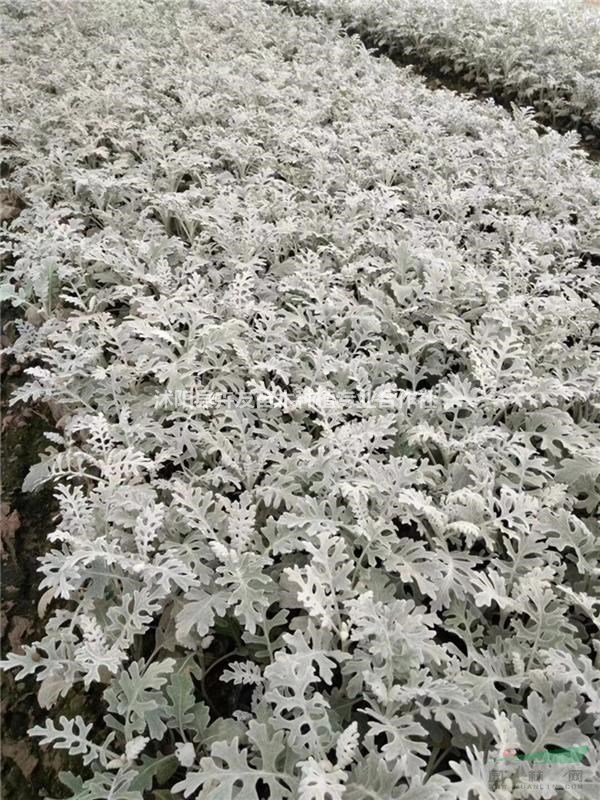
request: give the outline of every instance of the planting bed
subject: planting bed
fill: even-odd
[[[507,106],[514,102],[522,106],[533,107],[537,120],[562,130],[578,129],[587,145],[597,151],[600,147],[600,16],[598,7],[574,0],[411,0],[272,0],[299,13],[321,13],[332,19],[339,19],[349,33],[359,34],[368,47],[374,47],[401,61],[414,64],[426,73],[494,98]]]

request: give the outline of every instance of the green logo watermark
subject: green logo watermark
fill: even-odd
[[[553,764],[558,764],[581,763],[589,750],[589,746],[582,746],[578,747],[557,749],[552,751],[543,751],[526,754],[517,754],[515,750],[505,750],[498,759],[500,761],[548,763]]]

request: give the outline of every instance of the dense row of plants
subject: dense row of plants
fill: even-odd
[[[600,147],[600,14],[598,9],[577,0],[422,0],[274,0],[280,4],[300,12],[322,13],[331,18],[338,19],[352,32],[360,34],[368,45],[382,48],[386,53],[437,71],[505,103],[512,102],[535,108],[537,120],[564,130],[576,127],[592,146]]]
[[[600,465],[598,275],[600,180],[575,146],[576,135],[539,134],[530,116],[428,90],[420,79],[368,54],[362,45],[321,20],[295,17],[257,1],[200,0],[185,2],[30,0],[5,4],[3,187],[25,207],[6,231],[11,262],[4,274],[1,293],[25,315],[8,352],[30,375],[13,402],[47,404],[57,420],[47,452],[26,479],[26,490],[53,480],[61,515],[42,563],[40,612],[48,617],[45,637],[6,657],[3,666],[39,680],[38,700],[49,719],[30,733],[82,760],[80,770],[63,778],[77,800],[135,800],[177,797],[289,800],[503,800],[543,796],[517,773],[494,786],[495,755],[508,747],[534,753],[548,747],[587,747],[582,781],[563,796],[589,800],[600,762],[595,730],[600,722],[600,673],[597,667]],[[52,712],[72,692],[90,696],[88,715],[71,719]]]

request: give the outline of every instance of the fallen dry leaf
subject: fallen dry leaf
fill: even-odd
[[[15,559],[14,542],[15,535],[21,525],[21,520],[20,516],[16,510],[10,511],[10,506],[7,502],[0,504],[0,559],[4,561],[8,553]]]
[[[18,651],[23,643],[33,631],[33,626],[30,620],[25,617],[19,616],[14,616],[12,619],[12,626],[8,636],[9,641],[12,651]]]
[[[38,759],[30,750],[27,741],[19,742],[5,740],[2,748],[3,756],[12,759],[19,768],[27,781],[29,779],[38,763]]]

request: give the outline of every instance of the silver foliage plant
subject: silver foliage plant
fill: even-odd
[[[600,142],[600,14],[598,8],[585,0],[272,0],[299,12],[320,13],[340,20],[354,31],[366,36],[370,42],[390,52],[438,69],[452,78],[459,77],[469,85],[508,101],[535,107],[539,120],[562,128],[579,125],[586,138],[598,146]]]
[[[46,635],[3,661],[21,677],[35,674],[48,721],[30,734],[81,759],[81,772],[63,777],[77,800],[162,798],[308,800],[500,800],[548,796],[518,781],[495,788],[491,775],[498,752],[508,747],[534,753],[549,747],[587,747],[584,787],[563,790],[566,797],[589,800],[599,764],[600,680],[597,662],[600,464],[598,231],[600,182],[571,135],[539,134],[529,117],[427,89],[420,80],[369,53],[322,21],[293,17],[254,0],[178,2],[4,2],[9,48],[4,61],[3,181],[27,206],[6,232],[12,257],[1,292],[24,312],[11,351],[30,376],[13,401],[47,403],[58,420],[48,450],[26,479],[26,490],[53,480],[61,515],[41,564],[41,613],[47,616]],[[53,712],[72,692],[96,697],[84,719]],[[249,402],[170,402],[191,392],[242,397]]]

